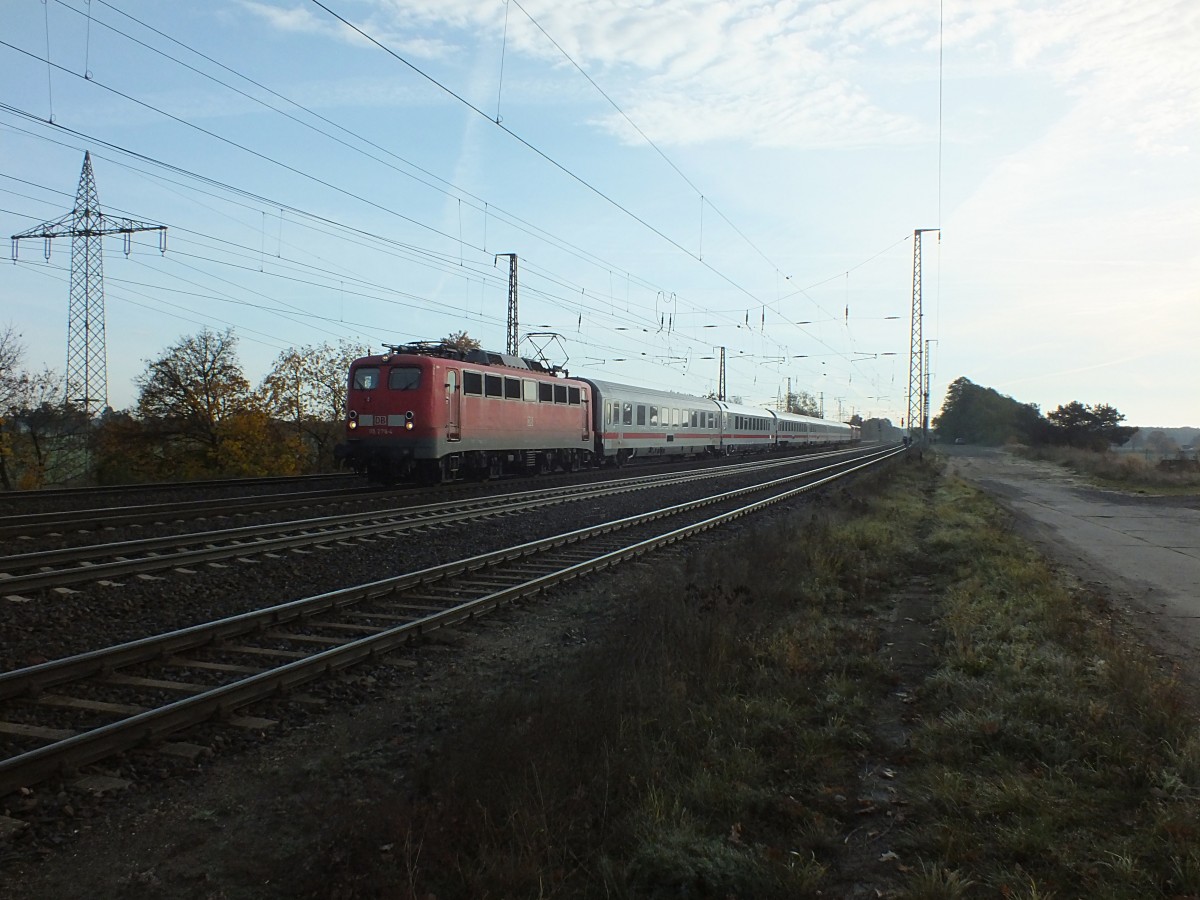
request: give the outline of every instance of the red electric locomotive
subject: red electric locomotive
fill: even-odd
[[[591,462],[594,449],[590,385],[564,376],[532,360],[479,350],[463,350],[437,342],[390,347],[385,354],[360,358],[350,365],[346,441],[336,448],[335,455],[372,480],[387,483],[415,479],[434,483],[458,477],[488,478],[511,472],[549,471],[555,468],[574,470]]]

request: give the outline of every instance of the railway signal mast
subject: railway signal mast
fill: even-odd
[[[922,337],[922,254],[921,245],[923,233],[932,232],[940,233],[939,227],[914,230],[914,247],[912,304],[910,338],[910,371],[906,421],[907,431],[913,440],[923,440],[927,437],[928,419],[927,387],[924,366],[924,345]]]

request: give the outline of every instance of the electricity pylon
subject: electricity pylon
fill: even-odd
[[[105,216],[100,208],[89,152],[85,153],[74,209],[59,219],[43,223],[12,237],[12,256],[16,259],[19,240],[39,237],[45,240],[44,256],[49,259],[52,238],[72,237],[70,290],[66,371],[66,403],[81,407],[87,419],[107,406],[106,358],[102,250],[103,235],[124,234],[124,251],[128,256],[131,246],[131,235],[136,232],[158,230],[160,251],[165,252],[166,226],[150,224],[129,219]]]

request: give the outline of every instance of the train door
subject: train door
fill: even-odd
[[[447,441],[457,441],[461,439],[460,413],[461,394],[458,390],[458,373],[457,369],[447,368],[445,386],[446,392],[446,415]]]
[[[581,408],[583,415],[583,427],[582,438],[585,442],[591,439],[591,430],[592,422],[591,418],[592,412],[590,401],[591,401],[591,392],[589,388],[579,387]]]

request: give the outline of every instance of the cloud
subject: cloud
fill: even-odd
[[[312,6],[281,6],[256,0],[239,0],[242,7],[274,29],[285,33],[325,36],[354,45],[373,47],[372,42],[354,29]],[[402,54],[420,59],[437,59],[452,55],[453,46],[440,39],[424,34],[407,34],[404,29],[397,30],[384,19],[373,17],[359,21],[347,16],[348,20],[377,41]]]
[[[317,34],[334,34],[340,36],[345,26],[333,27],[328,19],[319,17],[313,8],[308,6],[284,7],[252,0],[241,0],[241,6],[252,14],[260,18],[266,23],[277,30],[290,33]]]
[[[1070,0],[1022,10],[1013,17],[1013,61],[1027,68],[1039,68],[1077,99],[1079,106],[1100,122],[1130,135],[1142,153],[1173,155],[1188,151],[1189,144],[1180,142],[1181,132],[1194,131],[1200,116],[1200,54],[1196,53],[1196,38],[1200,33],[1200,6],[1189,0],[1154,0],[1133,4],[1118,0]]]
[[[928,102],[918,117],[914,95],[935,92],[938,48],[944,46],[948,79],[985,66],[1040,77],[1106,128],[1117,128],[1130,135],[1140,153],[1177,156],[1190,150],[1189,126],[1200,118],[1200,56],[1192,45],[1200,27],[1200,4],[1185,0],[981,0],[949,6],[939,34],[939,7],[915,0],[844,0],[810,3],[799,0],[595,0],[586,4],[541,0],[482,3],[477,0],[364,0],[338,12],[357,14],[356,24],[388,46],[417,60],[468,58],[504,38],[507,53],[568,68],[563,52],[585,69],[650,139],[665,146],[728,140],[759,146],[797,148],[887,146],[933,139]],[[242,0],[242,6],[274,28],[361,43],[363,39],[315,7]],[[632,142],[641,140],[617,112],[592,118],[593,124]]]
[[[910,141],[924,129],[906,113],[887,109],[855,78],[856,61],[874,47],[911,45],[937,25],[906,0],[809,5],[790,0],[762,4],[738,0],[669,0],[651,5],[625,0],[573,5],[534,0],[509,5],[506,25],[504,4],[482,4],[474,0],[378,0],[352,8],[367,13],[354,21],[385,45],[415,57],[448,59],[478,55],[480,43],[498,44],[503,34],[507,53],[569,69],[564,53],[586,70],[653,141],[666,145],[730,139],[762,146],[853,146]],[[319,10],[242,0],[243,8],[278,30],[362,41]],[[632,133],[623,117],[615,113],[592,120],[597,126],[626,138]]]

